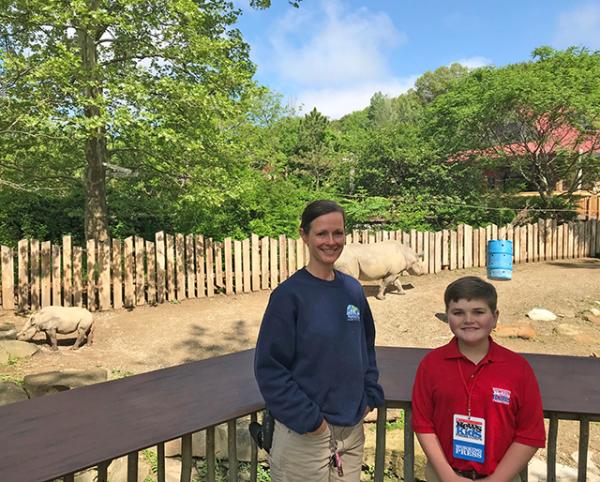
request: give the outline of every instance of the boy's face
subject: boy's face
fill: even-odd
[[[497,309],[494,313],[489,306],[484,300],[478,299],[467,300],[462,298],[456,301],[450,301],[447,311],[447,318],[449,326],[452,332],[462,344],[474,347],[485,344],[490,333],[496,326],[499,313]]]

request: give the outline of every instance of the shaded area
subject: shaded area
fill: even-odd
[[[578,263],[573,263],[552,261],[548,261],[547,264],[558,267],[562,268],[573,269],[600,269],[600,259],[586,259],[585,261]]]

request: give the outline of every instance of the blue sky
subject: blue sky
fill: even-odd
[[[257,67],[256,80],[284,96],[285,102],[304,112],[316,108],[333,119],[367,106],[371,96],[376,90],[395,97],[410,88],[417,77],[429,70],[456,62],[472,67],[487,65],[499,66],[528,60],[533,49],[541,45],[563,48],[573,44],[600,50],[600,2],[571,0],[443,0],[303,0],[299,9],[289,6],[286,0],[272,0],[273,6],[267,10],[253,10],[248,7],[248,0],[234,0],[235,5],[244,11],[237,24],[251,48],[251,56]]]

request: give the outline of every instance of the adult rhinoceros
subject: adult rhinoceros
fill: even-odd
[[[394,284],[401,294],[405,293],[398,278],[404,270],[413,275],[420,275],[424,273],[424,265],[415,251],[397,241],[388,240],[373,244],[361,244],[355,243],[347,244],[333,267],[338,270],[364,281],[381,280],[377,299],[384,299],[386,287]]]

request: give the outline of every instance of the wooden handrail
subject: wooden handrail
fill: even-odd
[[[261,410],[263,402],[253,377],[253,349],[228,355],[194,362],[0,407],[0,481],[32,482],[52,479],[188,434]],[[526,354],[539,379],[545,410],[592,421],[600,420],[600,360],[593,358]],[[407,405],[410,401],[411,387],[417,365],[428,349],[377,347],[377,356],[388,407]]]

